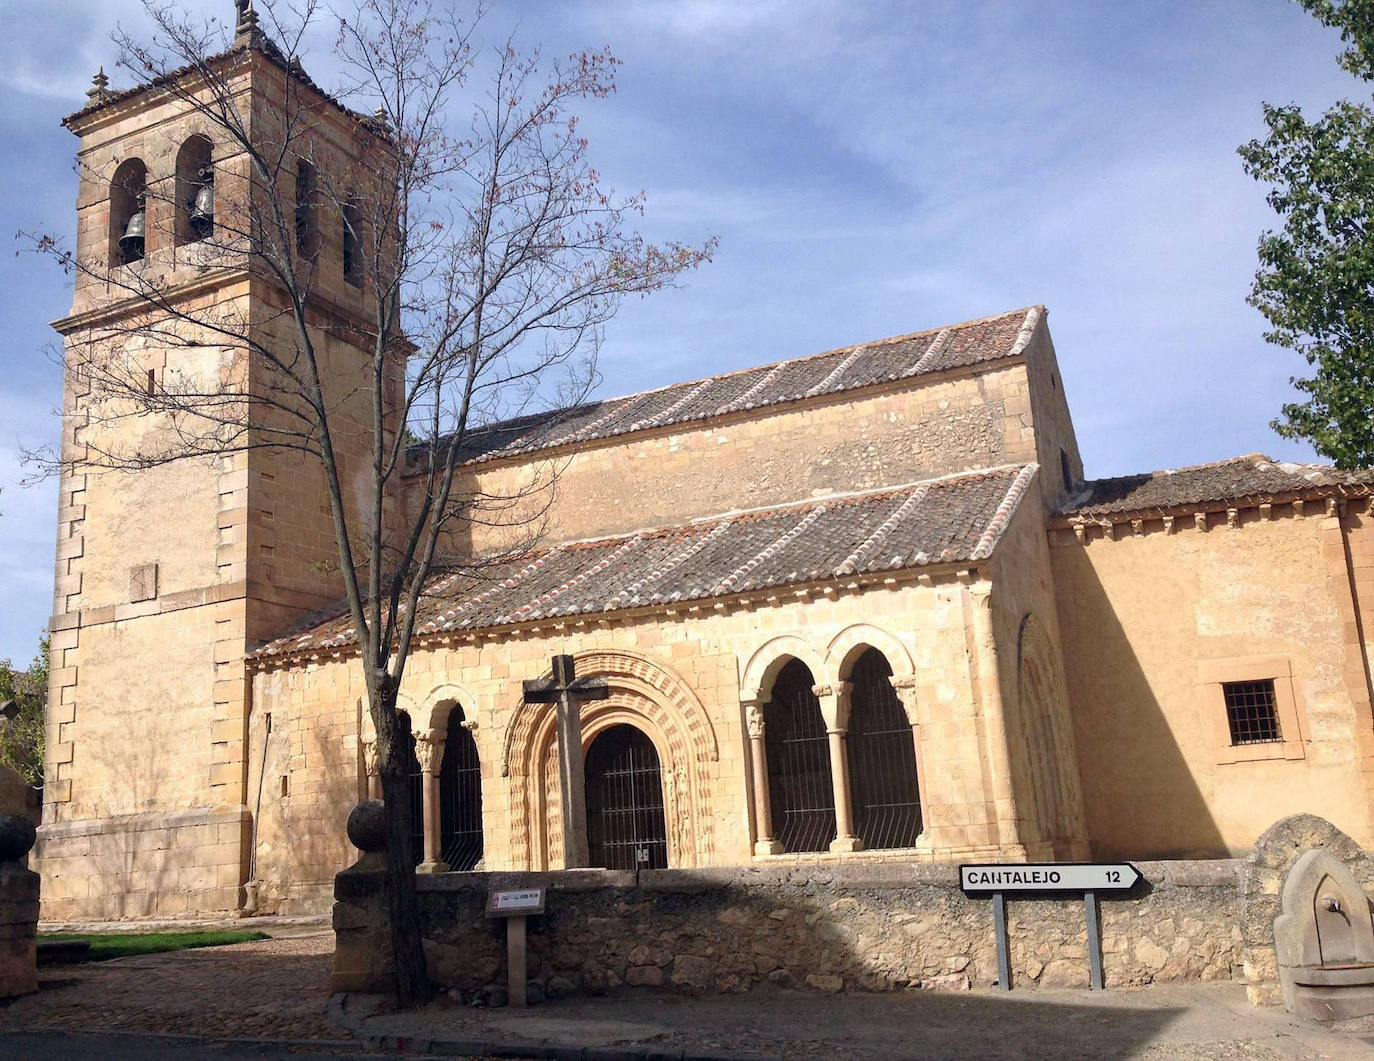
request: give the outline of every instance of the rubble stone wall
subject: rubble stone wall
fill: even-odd
[[[997,977],[991,900],[966,898],[959,890],[956,865],[876,864],[630,872],[575,871],[558,874],[444,874],[419,880],[426,950],[434,978],[466,999],[505,995],[505,925],[484,915],[490,890],[532,886],[548,888],[547,911],[528,922],[529,974],[535,995],[603,994],[626,985],[689,992],[739,992],[765,982],[788,988],[874,991],[991,986]],[[1239,964],[1237,861],[1136,863],[1145,879],[1123,897],[1100,896],[1105,976],[1108,987],[1185,980],[1230,980]],[[1008,899],[1013,987],[1088,986],[1086,928],[1081,897]]]

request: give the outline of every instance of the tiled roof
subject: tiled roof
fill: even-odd
[[[462,461],[486,461],[663,426],[711,419],[728,414],[856,389],[870,385],[989,362],[1021,354],[1045,310],[1036,306],[959,324],[851,346],[791,360],[682,383],[655,390],[501,422],[470,432],[463,444]]]
[[[1188,507],[1239,499],[1280,496],[1317,491],[1365,494],[1374,483],[1374,470],[1342,471],[1328,465],[1279,462],[1261,454],[1253,454],[1220,462],[1143,474],[1084,482],[1082,491],[1060,513],[1071,518]]]
[[[217,64],[227,59],[238,59],[254,51],[262,54],[304,86],[314,91],[327,103],[358,121],[371,125],[373,121],[361,113],[353,111],[313,81],[298,61],[286,57],[271,39],[259,30],[246,39],[237,38],[227,51],[205,58],[204,65]],[[105,92],[62,120],[62,124],[69,127],[80,119],[105,108],[133,98],[149,90],[172,84],[197,70],[198,64],[188,64],[126,89]]]
[[[436,575],[422,597],[416,630],[420,634],[487,629],[520,622],[716,598],[794,584],[958,562],[975,562],[988,558],[1038,468],[1033,464],[962,474],[881,491],[712,517],[679,527],[557,546],[479,571]],[[272,642],[253,655],[260,658],[347,646],[356,640],[351,617],[345,612]]]

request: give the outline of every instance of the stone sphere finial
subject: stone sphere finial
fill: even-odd
[[[383,852],[387,845],[387,831],[385,807],[381,800],[368,800],[357,805],[350,814],[347,823],[347,834],[351,842],[365,853]]]
[[[15,815],[0,815],[0,862],[15,861],[22,859],[32,848],[36,840],[36,828],[27,818]]]

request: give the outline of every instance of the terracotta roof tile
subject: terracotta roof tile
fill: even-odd
[[[1258,497],[1269,497],[1314,491],[1366,494],[1374,483],[1374,470],[1343,471],[1328,465],[1279,462],[1261,454],[1253,454],[1209,464],[1085,482],[1081,491],[1060,513],[1067,516],[1102,516],[1118,513],[1161,510]]]
[[[672,528],[558,546],[483,569],[437,575],[423,596],[417,629],[420,634],[492,628],[527,621],[723,597],[801,583],[987,558],[1037,470],[1033,463],[962,474],[880,491],[718,516]],[[254,656],[264,658],[345,646],[356,640],[350,616],[340,608],[333,616],[264,646]]]
[[[464,442],[462,460],[472,462],[505,458],[573,442],[583,442],[657,427],[711,419],[725,414],[851,390],[901,378],[975,365],[1019,355],[1044,310],[1036,306],[966,323],[866,343],[714,377],[679,383],[657,390],[504,421],[471,431]]]

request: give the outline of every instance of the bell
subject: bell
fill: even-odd
[[[143,259],[145,244],[146,220],[144,211],[140,209],[130,217],[125,233],[118,241],[119,248],[126,263]]]
[[[207,232],[213,227],[214,205],[214,198],[213,185],[209,183],[202,183],[199,187],[190,208],[189,219],[192,227],[201,232]]]

